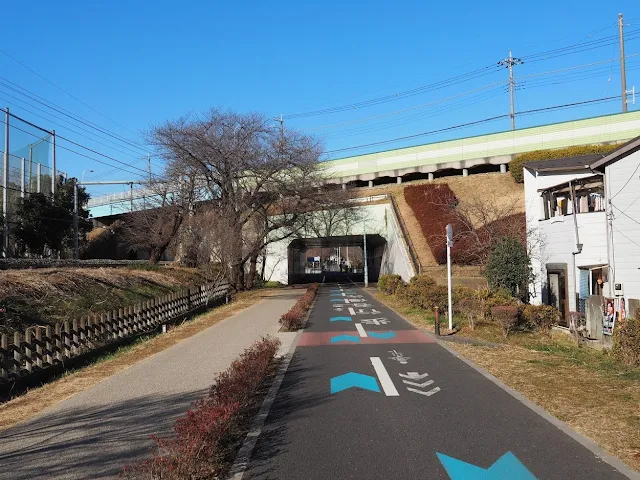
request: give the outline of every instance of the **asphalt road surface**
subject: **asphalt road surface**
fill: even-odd
[[[254,479],[451,479],[455,480],[492,479],[620,479],[626,476],[504,390],[354,285],[322,286],[306,328],[301,337],[243,477]]]

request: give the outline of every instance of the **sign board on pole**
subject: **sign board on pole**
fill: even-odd
[[[450,247],[454,246],[453,245],[453,232],[452,225],[450,224],[448,224],[446,228],[447,241],[447,245]]]

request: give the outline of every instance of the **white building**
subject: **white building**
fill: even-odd
[[[566,318],[570,311],[584,311],[588,296],[595,295],[613,298],[640,299],[640,136],[618,148],[608,155],[594,155],[546,161],[528,162],[524,168],[524,180],[529,249],[532,254],[532,264],[536,277],[530,289],[532,303],[544,303],[557,306]]]

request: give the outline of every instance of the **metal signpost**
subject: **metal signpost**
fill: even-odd
[[[448,287],[448,306],[449,328],[450,332],[453,328],[452,315],[453,315],[452,302],[452,277],[451,254],[451,248],[453,245],[453,238],[452,225],[448,224],[446,228],[447,246],[447,265]]]

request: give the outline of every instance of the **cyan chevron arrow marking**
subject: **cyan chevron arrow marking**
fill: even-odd
[[[351,292],[344,292],[342,293],[331,293],[330,296],[351,296],[356,295],[355,293]]]
[[[332,302],[343,302],[344,300],[344,298],[335,298],[330,300]]]
[[[451,479],[452,480],[536,480],[536,478],[517,458],[513,453],[508,452],[501,457],[490,467],[486,469],[477,466],[437,452],[436,453],[439,459]]]
[[[335,343],[345,341],[349,342],[358,343],[360,342],[360,338],[358,336],[346,335],[338,335],[330,338],[330,343]]]
[[[370,337],[382,339],[388,339],[396,337],[396,333],[392,331],[387,331],[389,332],[367,332]]]
[[[348,372],[350,373],[331,378],[331,394],[334,394],[350,388],[355,387],[375,392],[380,392],[380,389],[375,377],[353,372]]]
[[[352,319],[351,317],[343,316],[335,316],[337,317],[332,317],[330,318],[330,322],[347,321],[352,321]]]

